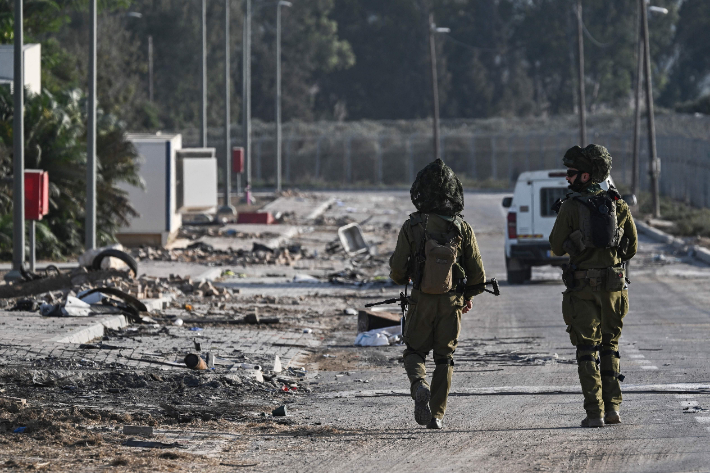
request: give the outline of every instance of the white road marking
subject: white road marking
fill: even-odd
[[[675,398],[680,399],[694,398],[697,396],[694,394],[675,394]]]
[[[640,367],[643,369],[648,370],[656,370],[659,368],[656,366],[650,365],[645,365]]]
[[[646,358],[645,357],[645,356],[641,354],[631,354],[626,356],[629,358],[636,359]]]
[[[680,401],[681,407],[691,407],[698,406],[698,401]]]
[[[699,423],[704,423],[702,424],[709,423],[710,423],[710,417],[695,417],[695,420]]]
[[[649,364],[652,362],[649,360],[635,360],[636,363],[641,364]]]
[[[581,390],[580,385],[561,385],[559,386],[506,386],[471,388],[460,388],[452,390],[451,395],[483,395],[506,394],[534,394],[557,393],[580,394]],[[710,384],[688,383],[673,383],[669,384],[629,385],[623,387],[623,392],[655,392],[702,391],[700,394],[710,393]],[[325,398],[356,397],[370,397],[399,395],[410,396],[410,389],[396,389],[392,390],[354,390],[323,393],[320,397]],[[643,367],[651,369],[657,369],[657,367]]]

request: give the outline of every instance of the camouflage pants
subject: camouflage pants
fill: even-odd
[[[410,383],[412,397],[420,382],[427,386],[426,375],[425,358],[432,349],[436,367],[432,377],[430,406],[433,417],[440,419],[444,416],[453,373],[453,354],[457,346],[460,329],[463,298],[462,294],[450,293],[438,295],[424,294],[415,290],[412,294],[404,329],[403,338],[407,346],[404,352],[404,364]]]
[[[606,412],[619,410],[622,400],[620,383],[618,378],[620,370],[620,358],[618,350],[618,341],[621,335],[624,317],[628,311],[628,291],[608,292],[603,290],[595,291],[588,285],[580,289],[572,291],[568,290],[563,294],[562,312],[572,344],[577,347],[578,372],[584,399],[584,408],[590,418],[600,418]]]

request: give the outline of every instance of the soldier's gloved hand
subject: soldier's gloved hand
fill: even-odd
[[[472,309],[472,299],[467,301],[466,301],[464,306],[462,310],[462,313],[465,314]]]

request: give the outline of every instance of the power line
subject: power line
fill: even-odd
[[[614,40],[609,42],[603,43],[594,38],[587,28],[585,24],[582,22],[583,31],[584,31],[586,37],[593,43],[597,46],[601,48],[606,48],[611,46],[618,42],[618,38]]]

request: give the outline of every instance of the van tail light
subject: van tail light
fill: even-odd
[[[507,216],[508,234],[509,239],[517,239],[517,219],[516,212],[509,212]]]

